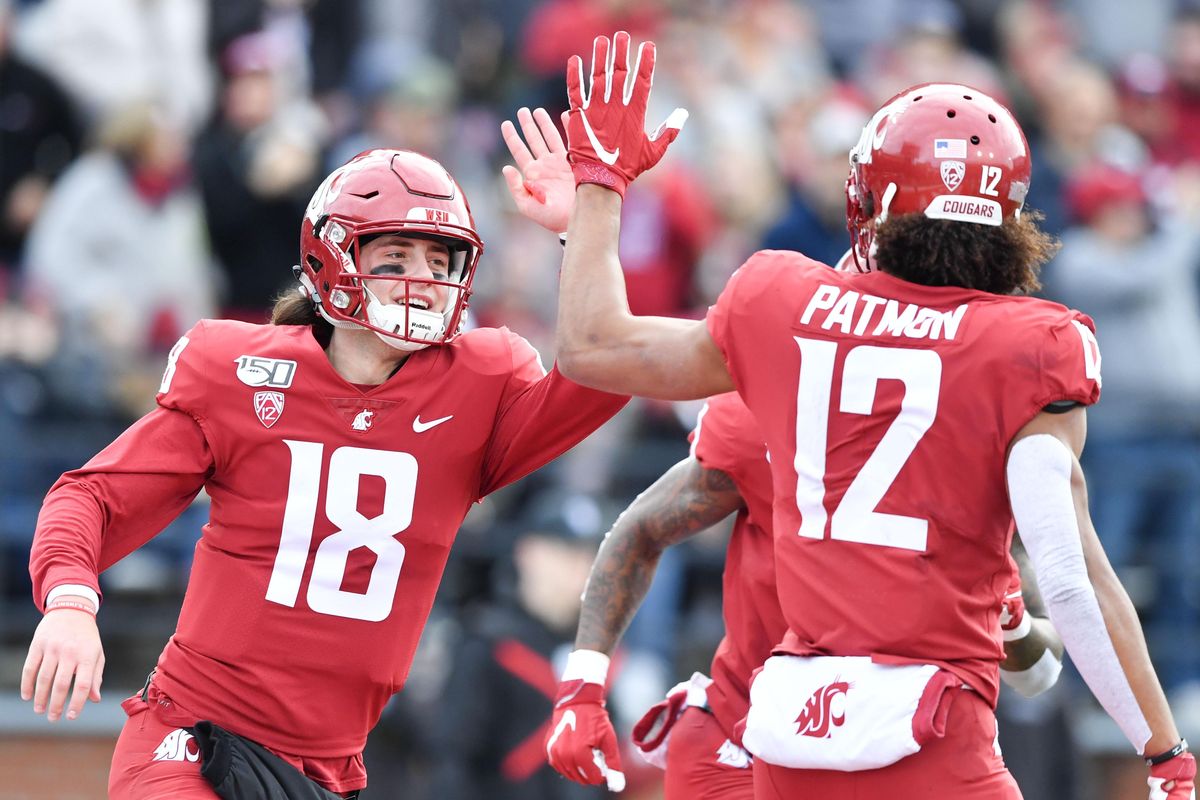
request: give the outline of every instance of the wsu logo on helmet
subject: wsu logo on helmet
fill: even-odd
[[[797,734],[817,738],[829,738],[832,734],[832,727],[842,726],[845,721],[844,702],[838,704],[843,713],[835,714],[833,710],[834,701],[848,693],[853,685],[845,681],[835,680],[829,684],[819,687],[808,700],[804,708],[795,721],[798,727]]]

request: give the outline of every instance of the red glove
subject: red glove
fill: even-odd
[[[595,37],[590,90],[585,95],[582,59],[574,55],[568,60],[567,85],[570,108],[567,125],[568,153],[576,183],[595,183],[613,190],[623,197],[627,185],[643,172],[656,165],[687,119],[687,110],[677,109],[650,135],[645,133],[645,116],[655,63],[655,45],[649,41],[640,46],[632,84],[628,85],[630,35],[620,30],[611,43],[614,57],[610,59],[610,42],[606,36]]]
[[[1195,800],[1195,779],[1197,768],[1194,756],[1188,752],[1183,753],[1159,764],[1150,766],[1148,782],[1150,789],[1149,800]]]
[[[1019,590],[1006,595],[1001,609],[1000,622],[1003,640],[1007,642],[1023,638],[1029,634],[1032,627],[1032,620],[1026,613],[1025,605],[1021,591]]]
[[[606,783],[610,791],[618,792],[625,788],[625,776],[622,772],[616,734],[605,709],[604,687],[599,684],[576,679],[560,682],[552,720],[552,725],[546,744],[549,763],[560,774],[576,782],[594,785]]]

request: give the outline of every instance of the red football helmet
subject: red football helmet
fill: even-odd
[[[850,155],[850,172],[846,183],[847,219],[855,262],[861,271],[869,270],[874,228],[891,214],[923,213],[926,217],[999,226],[1005,217],[1019,218],[1029,186],[1031,166],[1029,148],[1022,130],[1010,111],[987,94],[962,84],[922,84],[905,90],[885,103],[872,117]]]
[[[367,327],[396,349],[411,350],[451,341],[464,326],[474,272],[483,248],[462,190],[441,164],[416,152],[380,149],[363,152],[328,176],[316,191],[306,210],[301,229],[301,263],[296,269],[302,290],[312,301],[319,314],[336,327]],[[436,239],[449,247],[452,261],[448,280],[434,280],[396,275],[372,275],[371,280],[404,281],[406,299],[414,284],[446,287],[449,295],[445,309],[440,312],[405,303],[385,304],[363,285],[363,276],[356,267],[363,236],[391,233]]]

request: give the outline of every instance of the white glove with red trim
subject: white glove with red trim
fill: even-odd
[[[640,45],[632,81],[628,81],[630,37],[627,32],[619,31],[611,43],[607,37],[599,36],[594,41],[590,87],[585,92],[582,59],[574,55],[568,60],[567,85],[570,108],[567,124],[568,156],[577,183],[594,183],[612,189],[623,197],[627,185],[639,175],[657,164],[686,121],[687,111],[677,107],[651,135],[645,132],[645,119],[655,62],[655,45],[649,41]]]

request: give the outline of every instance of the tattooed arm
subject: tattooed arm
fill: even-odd
[[[608,533],[593,565],[584,595],[575,648],[611,654],[648,591],[662,553],[668,547],[691,537],[740,509],[744,504],[731,477],[719,470],[706,468],[690,457],[676,464],[639,496],[621,515]]]

